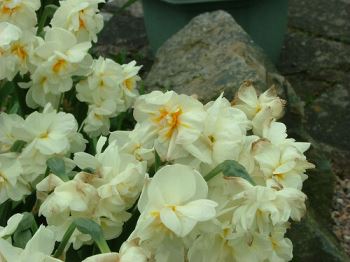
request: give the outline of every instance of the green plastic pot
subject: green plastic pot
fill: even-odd
[[[287,23],[287,18],[288,0],[143,0],[143,4],[145,23],[146,29],[151,48],[154,53],[167,39],[182,28],[194,17],[204,12],[219,10],[224,10],[231,14],[259,46],[263,48],[272,61],[276,62],[279,56]]]

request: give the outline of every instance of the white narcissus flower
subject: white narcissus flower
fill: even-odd
[[[109,99],[110,100],[104,100],[100,105],[90,104],[88,110],[87,117],[84,121],[84,126],[83,130],[91,137],[96,137],[100,135],[108,135],[110,127],[110,118],[116,116],[116,106],[113,100]]]
[[[67,182],[63,182],[56,178],[53,182],[52,175],[42,180],[37,186],[37,196],[41,198],[42,203],[39,210],[39,214],[45,216],[47,222],[50,229],[51,230],[56,233],[56,240],[61,242],[64,235],[74,218],[81,217],[97,220],[91,215],[97,207],[99,199],[96,189],[93,186],[78,179],[71,180]],[[85,243],[91,241],[91,236],[84,234],[77,230],[75,230],[69,242],[73,244],[73,248],[76,249],[80,248]],[[48,192],[49,188],[54,190],[52,192]]]
[[[0,115],[0,153],[4,153],[9,151],[13,144],[18,140],[19,140],[16,136],[14,132],[14,128],[15,129],[22,125],[24,121],[19,115],[13,114],[7,114],[3,112]]]
[[[0,21],[6,21],[11,23],[23,29],[31,29],[37,24],[37,20],[36,11],[40,8],[41,4],[40,0],[2,0],[0,3]]]
[[[143,193],[139,202],[139,208],[141,215],[135,230],[134,235],[143,240],[149,230],[154,230],[155,235],[158,227],[167,229],[175,235],[179,237],[184,237],[190,233],[197,223],[210,220],[215,217],[216,213],[215,209],[217,203],[207,199],[208,189],[206,182],[198,172],[186,166],[176,164],[161,168],[153,177],[149,185],[145,188]]]
[[[250,188],[232,197],[233,203],[236,207],[233,212],[232,222],[238,230],[242,231],[257,230],[260,232],[270,232],[271,225],[275,226],[275,225],[287,222],[290,218],[299,221],[304,214],[306,209],[305,205],[306,195],[299,190],[288,188],[277,191],[271,188],[260,186],[251,186]]]
[[[113,214],[113,207],[117,211],[116,206],[122,206],[122,209],[127,209],[133,205],[139,196],[143,186],[146,172],[146,163],[137,161],[133,155],[119,152],[119,148],[115,142],[112,142],[102,153],[102,148],[107,138],[101,137],[98,142],[96,157],[83,152],[75,153],[74,160],[78,167],[82,169],[92,169],[96,176],[90,175],[89,183],[98,187],[98,194],[101,199],[100,202],[99,207],[105,211],[108,210]],[[75,179],[80,179],[78,175]],[[83,175],[81,179],[84,179]]]
[[[202,104],[197,100],[192,97],[184,95],[179,95],[172,91],[169,91],[165,93],[158,91],[154,91],[149,94],[140,96],[135,103],[134,116],[137,122],[143,125],[150,125],[158,134],[155,143],[155,148],[163,160],[172,160],[185,156],[189,153],[184,150],[183,146],[194,142],[199,138],[204,127],[204,121],[206,117],[206,113]]]
[[[114,102],[116,109],[118,104],[122,104],[120,93],[120,86],[123,81],[123,69],[121,65],[112,60],[107,58],[99,57],[98,59],[94,60],[92,65],[90,74],[88,75],[86,79],[81,80],[76,86],[77,93],[77,97],[80,101],[89,103],[90,104],[98,105],[102,104],[106,100],[110,100]]]
[[[127,241],[123,243],[120,249],[120,262],[135,262],[133,261],[145,262],[149,261],[150,256],[150,252],[147,250],[139,246],[139,244],[137,240],[130,240],[132,241]]]
[[[116,141],[121,151],[130,154],[134,155],[137,160],[142,161],[147,161],[147,165],[149,166],[153,164],[155,156],[154,147],[154,141],[156,134],[155,132],[151,132],[151,126],[143,126],[137,123],[133,131],[119,131],[111,132],[109,138],[109,143]]]
[[[13,79],[18,72],[22,75],[28,72],[30,64],[29,60],[33,52],[35,46],[37,42],[37,39],[34,33],[28,30],[22,30],[18,27],[14,25],[7,22],[0,22],[0,79],[6,79],[10,81]]]
[[[268,235],[255,232],[239,231],[232,235],[232,237],[229,241],[229,244],[234,250],[235,261],[249,262],[254,261],[261,262],[265,261],[271,255],[272,249],[271,243]]]
[[[88,74],[86,79],[81,80],[76,87],[77,93],[77,97],[80,101],[89,103],[89,108],[88,115],[85,121],[84,131],[90,136],[93,137],[100,135],[107,135],[110,127],[110,118],[117,116],[120,113],[125,111],[132,106],[136,98],[139,94],[136,88],[136,82],[140,79],[137,74],[140,68],[139,66],[135,66],[136,62],[134,61],[124,65],[120,65],[112,60],[100,57],[96,60],[94,60],[90,74]]]
[[[31,73],[32,82],[27,86],[31,88],[27,94],[27,104],[33,108],[37,105],[44,106],[47,102],[57,103],[61,94],[61,93],[69,91],[73,85],[73,81],[71,77],[74,75],[79,76],[85,75],[88,71],[92,62],[92,57],[87,53],[91,46],[91,42],[84,42],[78,43],[76,37],[70,32],[62,28],[58,28],[49,28],[46,32],[45,39],[40,41],[39,45],[34,51],[31,61],[36,67]]]
[[[9,242],[3,239],[0,239],[0,258],[4,261],[13,261],[24,262],[28,261],[43,262],[61,262],[61,260],[51,257],[50,255],[54,249],[55,243],[55,233],[41,225],[34,235],[27,243],[24,249],[12,246]]]
[[[233,159],[237,159],[240,151],[241,145],[244,140],[246,132],[250,125],[244,113],[238,109],[232,108],[229,102],[221,94],[217,100],[213,102],[209,102],[205,107],[207,114],[204,130],[200,138],[193,143],[184,145],[184,148],[203,162],[209,164],[211,169],[225,160]]]
[[[4,202],[9,199],[16,201],[21,200],[24,196],[29,194],[31,190],[29,185],[24,181],[21,175],[23,171],[17,155],[14,153],[8,153],[4,154],[0,154],[0,204]]]
[[[16,41],[20,39],[22,32],[22,30],[18,27],[10,23],[6,22],[0,22],[0,44],[2,52],[10,47],[10,44],[14,41]]]
[[[133,105],[136,99],[139,95],[139,93],[136,87],[137,87],[137,82],[141,80],[141,79],[138,74],[142,66],[136,66],[136,61],[131,61],[130,63],[122,65],[122,82],[120,90],[123,104],[120,105],[119,110],[121,111],[125,111]]]
[[[137,245],[136,241],[127,241],[122,244],[121,248],[119,253],[109,253],[101,254],[93,256],[87,258],[82,262],[116,262],[114,261],[123,262],[145,262],[150,261],[149,258],[150,254],[146,250],[142,248]]]
[[[70,136],[78,131],[78,123],[72,114],[61,112],[56,112],[49,103],[42,113],[36,112],[29,115],[25,120],[22,128],[21,129],[21,134],[18,134],[21,140],[28,142],[28,144],[23,151],[25,152],[37,149],[42,154],[46,155],[59,154],[65,154],[70,152]]]
[[[54,231],[58,233],[57,239],[60,240],[74,218],[79,217],[83,217],[91,219],[100,225],[107,240],[115,238],[122,233],[123,223],[129,219],[131,215],[126,211],[135,204],[141,192],[146,176],[146,162],[139,162],[133,155],[120,152],[116,142],[113,142],[107,146],[105,150],[102,150],[107,140],[105,137],[101,137],[97,143],[95,156],[89,154],[84,152],[79,152],[74,155],[74,161],[77,166],[85,170],[75,175],[73,180],[65,182],[56,177],[50,175],[40,182],[37,186],[37,195],[43,202],[38,213],[45,215],[49,225]],[[71,242],[73,242],[73,248],[77,249],[87,242],[91,241],[91,237],[87,235],[75,232]]]
[[[233,102],[233,106],[242,110],[247,116],[251,121],[255,118],[258,113],[266,108],[271,108],[272,112],[272,118],[278,119],[282,117],[284,112],[283,113],[283,108],[285,101],[277,97],[277,90],[273,87],[267,90],[259,96],[258,96],[256,91],[251,81],[245,81],[241,86],[237,93],[237,94]]]
[[[272,252],[268,260],[272,262],[281,262],[288,261],[292,260],[293,256],[293,245],[290,239],[284,237],[285,233],[286,233],[287,227],[286,225],[279,225],[275,227],[270,235],[270,239],[272,247]]]
[[[217,262],[221,262],[232,261],[234,257],[234,251],[232,247],[227,244],[227,239],[223,238],[219,235],[212,233],[207,234],[201,234],[194,242],[190,247],[188,254],[188,262],[210,262],[214,261]]]
[[[100,254],[85,258],[82,262],[120,262],[120,255],[118,253],[112,252],[110,253],[106,253]]]
[[[13,132],[16,139],[26,142],[26,144],[18,158],[23,170],[23,179],[31,183],[35,181],[40,176],[44,174],[47,166],[46,161],[53,156],[62,158],[65,162],[67,171],[71,171],[74,167],[72,167],[72,160],[64,157],[78,150],[84,150],[86,141],[77,131],[78,125],[76,120],[73,115],[62,112],[58,113],[48,104],[42,113],[35,112],[31,114],[25,119],[21,125],[16,127]]]
[[[253,147],[255,144],[260,138],[260,137],[253,135],[251,136],[246,136],[243,140],[242,147],[239,154],[237,161],[242,165],[243,165],[248,173],[249,174],[253,174],[255,169],[256,169],[256,165],[253,153]]]
[[[291,138],[286,138],[288,137],[287,132],[287,128],[284,123],[273,121],[269,122],[266,122],[264,128],[263,126],[262,138],[267,140],[270,141],[273,145],[277,146],[282,149],[291,146],[295,148],[302,154],[307,151],[310,147],[311,144],[306,142],[296,142],[295,139]]]
[[[256,91],[251,81],[245,81],[239,89],[233,102],[232,101],[233,107],[237,108],[243,111],[252,122],[254,135],[262,136],[262,129],[266,121],[271,121],[271,119],[278,119],[282,117],[284,112],[284,106],[286,102],[277,96],[277,92],[275,87],[271,87],[259,96],[258,96]]]
[[[71,213],[75,213],[81,216],[91,213],[96,207],[98,202],[98,197],[96,189],[92,186],[84,182],[75,180],[72,180],[61,184],[57,186],[54,190],[47,198],[40,207],[39,214],[45,216],[47,220],[49,225],[58,225],[62,223],[62,219],[67,218]],[[46,183],[42,181],[42,182],[37,185],[37,189],[41,187],[41,183]]]
[[[270,187],[283,188],[295,188],[301,190],[303,181],[308,177],[305,175],[306,169],[314,168],[314,165],[308,162],[303,154],[305,150],[307,150],[310,144],[302,143],[301,144],[295,143],[286,143],[286,145],[278,146],[272,144],[264,140],[261,140],[255,144],[255,159],[266,181],[266,185]]]
[[[60,1],[60,6],[55,13],[51,21],[51,26],[63,28],[75,34],[79,42],[86,41],[90,41],[97,42],[97,35],[103,27],[103,16],[99,13],[98,4],[103,2],[104,4],[105,0],[70,0],[66,1]]]

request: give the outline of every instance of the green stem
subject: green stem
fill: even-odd
[[[21,81],[21,78],[18,76],[16,76],[16,77],[13,81],[17,95],[20,109],[21,113],[22,118],[23,117],[28,114],[30,114],[33,110],[27,106],[26,101],[26,95],[27,91],[19,87],[19,86],[17,83]]]
[[[155,158],[154,169],[154,173],[156,173],[159,169],[162,163],[161,162],[160,157],[156,150],[154,151],[155,153]]]
[[[80,133],[85,124],[86,120],[86,118],[85,118],[78,129],[78,131],[76,132]]]
[[[64,250],[69,240],[73,233],[76,228],[76,225],[73,223],[72,223],[67,230],[64,235],[61,242],[60,243],[54,254],[55,259],[56,258],[60,257]]]
[[[97,241],[95,241],[97,245],[101,252],[102,253],[109,253],[111,252],[109,247],[105,239],[103,238],[101,238]]]
[[[48,5],[46,6],[45,6],[44,10],[40,19],[38,23],[38,26],[37,35],[41,36],[40,35],[42,34],[44,26],[45,26],[46,22],[49,17],[49,16],[53,16],[54,13],[58,7],[54,5]]]
[[[57,107],[57,112],[59,112],[61,107],[61,105],[63,101],[64,97],[64,93],[63,92],[60,96],[59,101]]]
[[[222,170],[220,166],[218,166],[212,170],[205,176],[204,177],[205,181],[207,181],[207,182],[211,179],[217,175],[221,172],[222,172]]]

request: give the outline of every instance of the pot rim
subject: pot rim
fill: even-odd
[[[185,5],[186,4],[196,4],[209,3],[213,3],[218,2],[216,3],[225,2],[248,2],[253,0],[159,0],[170,4],[178,5],[177,4],[181,5],[181,4]]]

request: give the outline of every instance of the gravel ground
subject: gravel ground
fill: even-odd
[[[337,178],[336,188],[335,193],[333,200],[333,204],[334,210],[332,213],[332,215],[334,222],[333,230],[336,235],[339,239],[341,243],[348,255],[350,255],[350,179],[348,178],[343,179]]]

